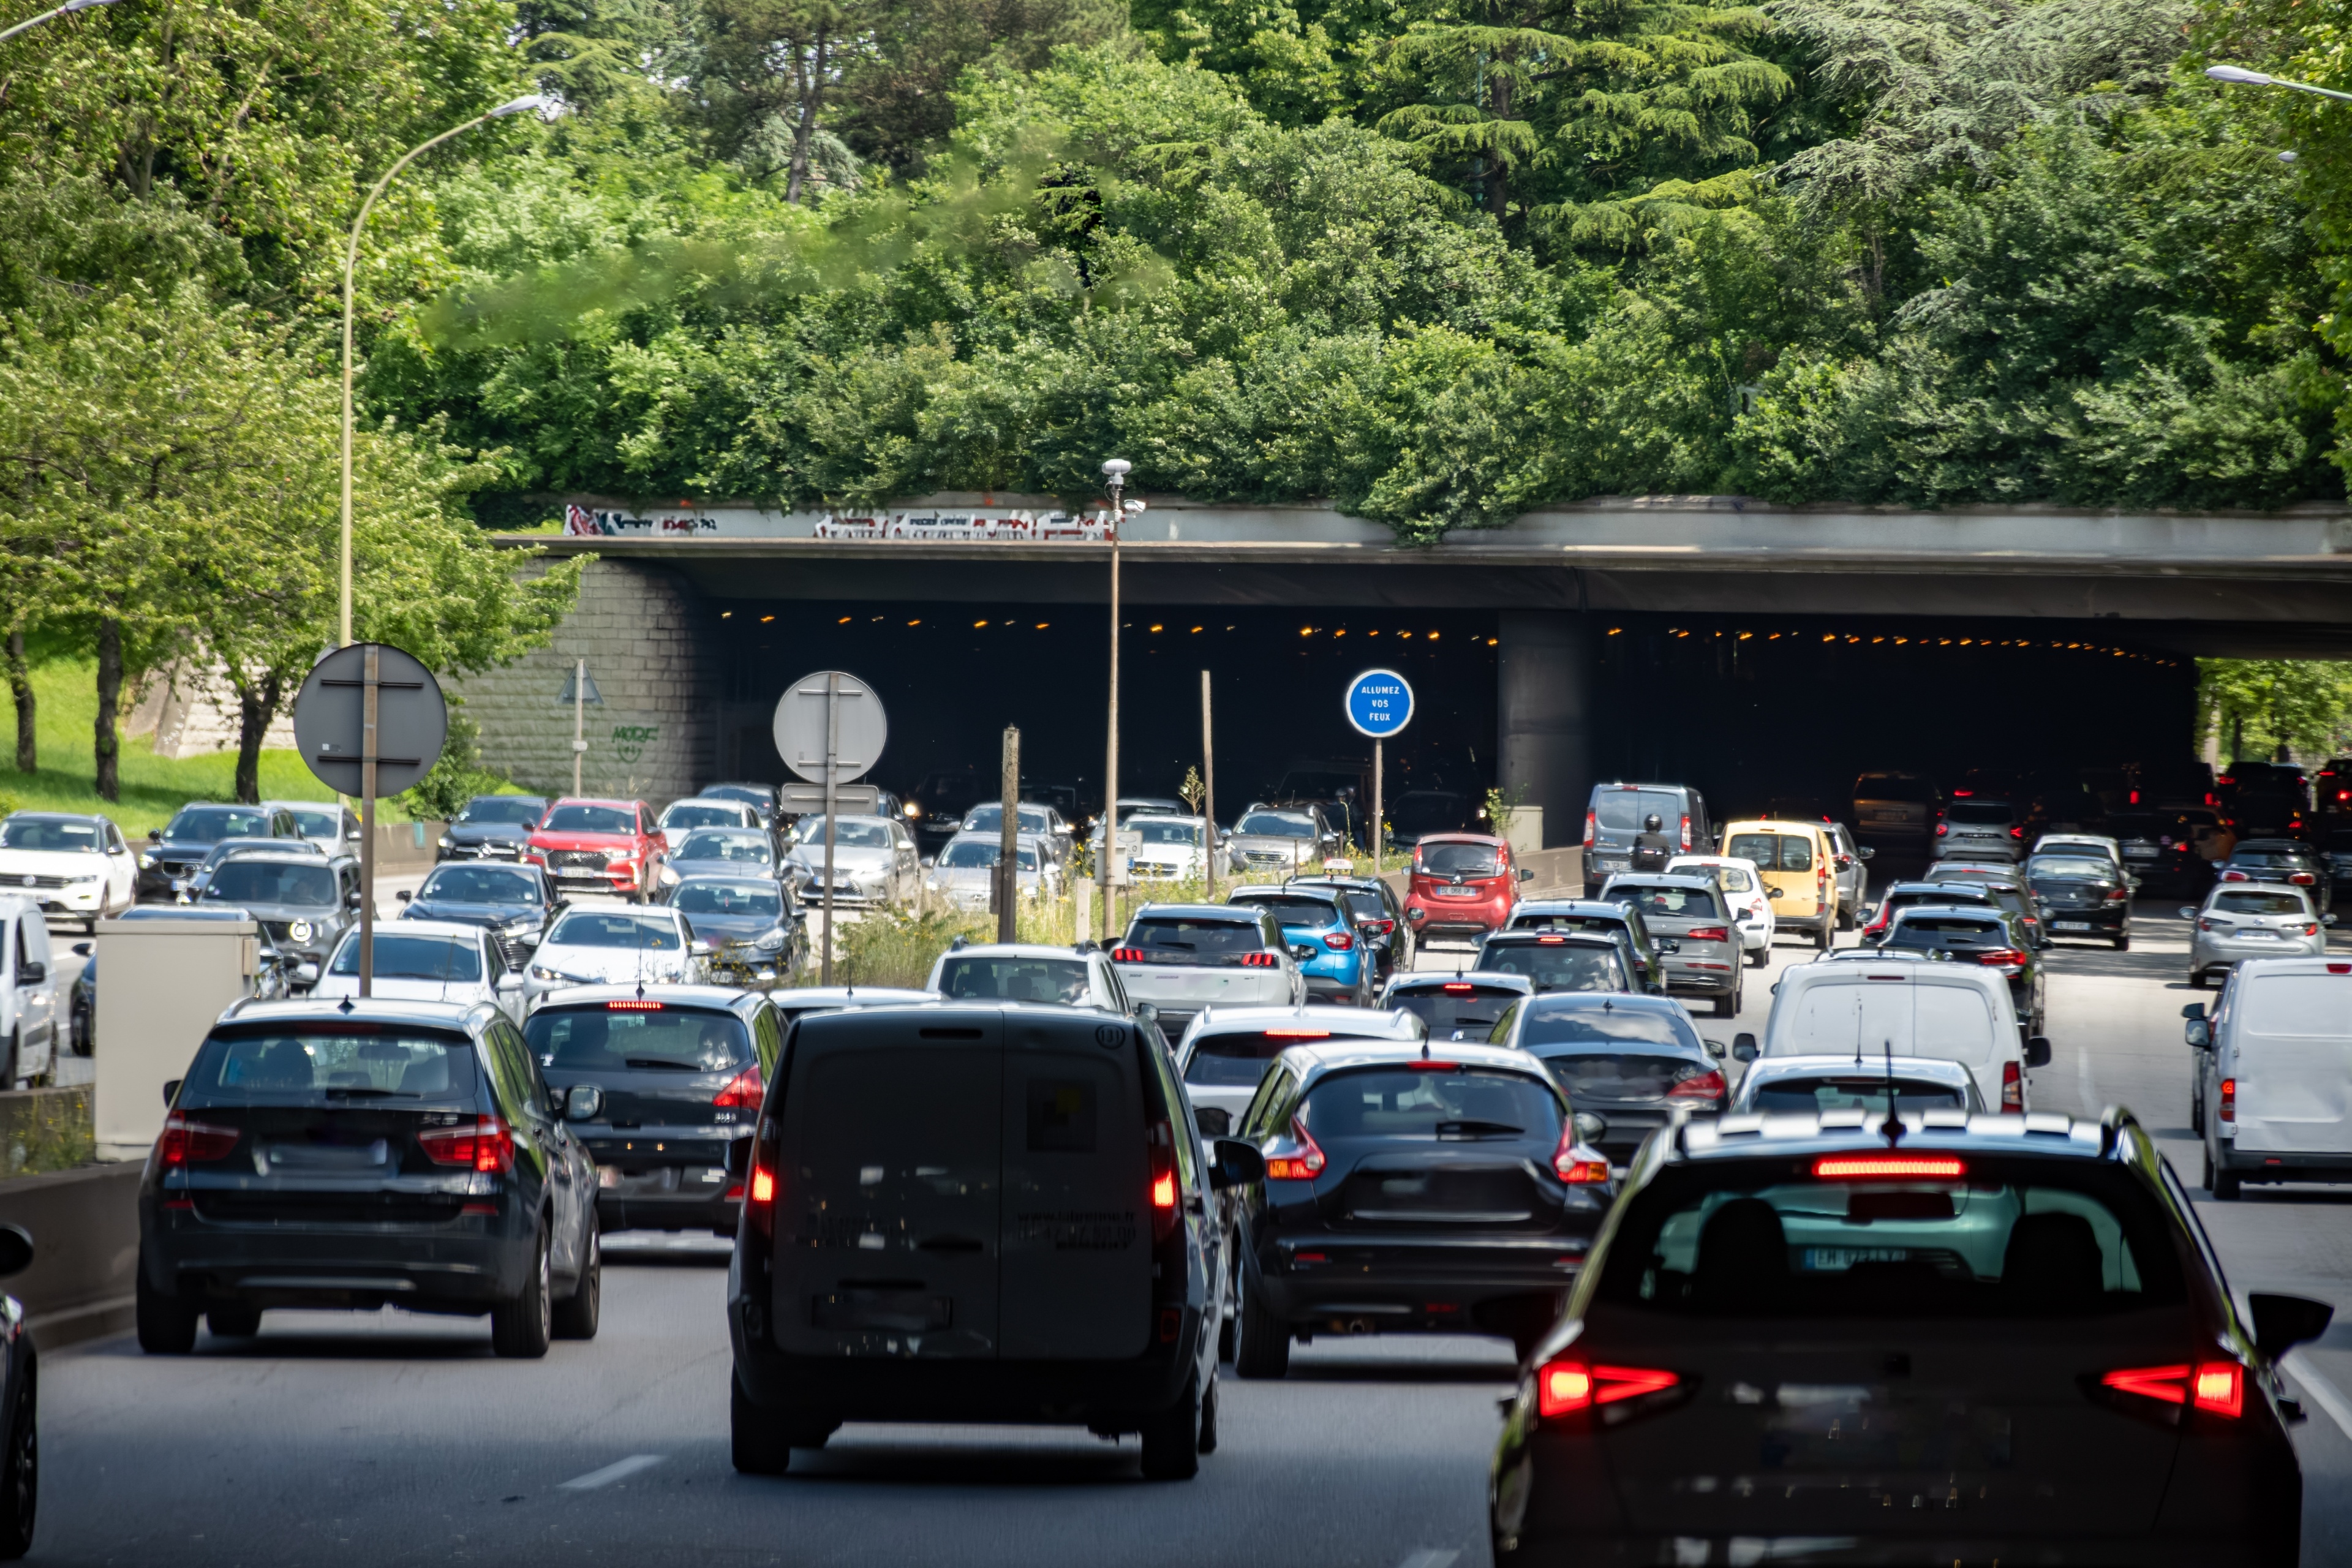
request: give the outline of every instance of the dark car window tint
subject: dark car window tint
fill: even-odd
[[[942,965],[937,989],[950,998],[1015,1001],[1082,1005],[1090,999],[1087,967],[1084,960],[950,955]]]
[[[682,944],[677,930],[666,919],[641,918],[623,913],[575,910],[560,920],[547,939],[549,944],[676,952]]]
[[[1232,901],[1263,909],[1274,914],[1279,924],[1287,927],[1318,929],[1344,923],[1334,900],[1328,901],[1315,899],[1270,895],[1250,895],[1245,897],[1238,896]]]
[[[534,796],[485,796],[471,800],[457,817],[457,822],[469,825],[534,826],[545,811],[545,803]]]
[[[1255,812],[1245,815],[1233,830],[1238,835],[1299,839],[1311,839],[1317,837],[1313,820],[1306,816],[1266,812]]]
[[[708,827],[743,827],[746,812],[742,805],[690,805],[682,803],[674,805],[663,816],[662,824],[666,829],[687,830]]]
[[[1661,818],[1662,830],[1679,832],[1683,808],[1679,795],[1664,792],[1608,790],[1596,793],[1592,805],[1598,827],[1617,831],[1643,831],[1646,816],[1655,815]]]
[[[337,901],[335,875],[327,864],[303,865],[233,858],[218,868],[203,893],[205,900],[243,904],[268,904],[331,908]]]
[[[2301,895],[2235,890],[2217,893],[2210,907],[2212,911],[2255,915],[2300,915],[2306,912],[2306,904]]]
[[[1698,1037],[1677,1015],[1664,1009],[1643,1007],[1549,1006],[1532,1004],[1521,1026],[1519,1046],[1531,1049],[1552,1045],[1624,1042],[1700,1048]]]
[[[269,815],[257,810],[231,808],[185,808],[174,816],[163,836],[167,841],[211,844],[228,837],[270,837],[275,826]]]
[[[373,941],[374,974],[377,979],[409,979],[446,982],[478,982],[483,974],[478,938],[414,936],[379,931]],[[331,973],[355,976],[359,972],[359,942],[355,933],[342,943],[332,961]]]
[[[2037,1318],[2118,1312],[2184,1302],[2185,1286],[2168,1226],[2155,1200],[2126,1171],[1969,1155],[1960,1180],[1886,1182],[1780,1179],[1788,1163],[1723,1163],[1670,1172],[1633,1196],[1619,1221],[1598,1291],[1603,1300],[1629,1309],[1761,1317],[1811,1316]]]
[[[1612,992],[1625,989],[1614,951],[1585,946],[1490,942],[1480,960],[1480,968],[1527,976],[1538,991]]]
[[[559,806],[549,812],[541,830],[551,833],[574,833],[629,836],[635,832],[636,815],[631,808],[571,805]]]
[[[1722,910],[1713,891],[1673,887],[1619,886],[1611,894],[1612,899],[1633,902],[1649,915],[1675,919],[1722,919]]]
[[[524,1027],[530,1052],[548,1067],[563,1071],[637,1070],[718,1071],[754,1060],[749,1030],[732,1012],[663,1006],[659,1011],[543,1008],[530,1016]]]
[[[2036,879],[2113,881],[2117,874],[2114,863],[2105,859],[2053,856],[2032,857],[2028,863],[2028,875]]]
[[[744,833],[704,830],[688,834],[673,855],[676,861],[715,861],[765,866],[772,861],[772,851],[765,837]]]
[[[0,826],[0,847],[30,851],[98,853],[103,846],[100,825],[82,821],[16,817]]]
[[[685,913],[745,917],[761,916],[774,917],[782,912],[781,891],[773,885],[689,881],[678,887],[671,900],[673,907]]]
[[[1887,1108],[1887,1084],[1885,1077],[1845,1076],[1842,1077],[1790,1077],[1759,1085],[1748,1108],[1755,1111],[1806,1113],[1860,1109],[1884,1113]],[[1960,1089],[1898,1080],[1895,1086],[1896,1109],[1901,1112],[1968,1109],[1967,1097]]]
[[[1643,1053],[1592,1051],[1543,1053],[1543,1064],[1576,1104],[1591,1099],[1621,1101],[1652,1101],[1663,1100],[1678,1083],[1703,1077],[1716,1069],[1711,1062],[1688,1057]]]
[[[1612,936],[1629,930],[1628,921],[1621,914],[1572,914],[1538,912],[1515,915],[1507,930],[1565,933],[1582,933]]]
[[[446,866],[431,875],[417,894],[418,900],[493,904],[502,903],[537,905],[541,901],[537,879],[527,872],[480,867]]]
[[[1884,939],[1885,947],[1921,950],[2005,943],[2009,938],[2003,927],[1984,921],[1941,916],[1916,916],[1906,910]]]
[[[305,1023],[252,1026],[215,1033],[201,1047],[180,1092],[180,1108],[358,1105],[376,1100],[470,1107],[478,1094],[473,1044],[466,1037],[366,1024]]]
[[[1759,832],[1731,835],[1725,852],[1727,858],[1751,860],[1760,870],[1801,872],[1812,870],[1813,855],[1811,838],[1800,835]]]
[[[1396,991],[1390,999],[1390,1005],[1422,1018],[1432,1039],[1444,1039],[1455,1029],[1488,1030],[1499,1023],[1511,1005],[1525,994],[1517,989],[1468,983],[1449,983],[1442,987],[1416,987]]]
[[[1420,849],[1420,867],[1426,874],[1446,877],[1455,876],[1486,878],[1500,874],[1499,852],[1493,846],[1467,843],[1423,844]]]
[[[1201,1035],[1194,1039],[1184,1075],[1185,1082],[1213,1087],[1236,1087],[1258,1084],[1266,1064],[1289,1047],[1328,1037],[1328,1031],[1236,1030]]]
[[[1172,956],[1225,955],[1262,951],[1265,945],[1260,926],[1238,921],[1172,918],[1138,919],[1128,934],[1127,945],[1140,947],[1150,952],[1164,951]]]
[[[1338,1071],[1321,1078],[1308,1091],[1297,1117],[1315,1138],[1346,1138],[1525,1136],[1556,1141],[1564,1122],[1557,1093],[1530,1077],[1487,1068],[1420,1069],[1377,1068]]]

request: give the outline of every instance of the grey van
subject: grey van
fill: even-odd
[[[1712,847],[1714,829],[1699,790],[1683,784],[1621,783],[1596,784],[1591,793],[1583,840],[1583,873],[1587,899],[1596,898],[1610,877],[1634,869],[1631,852],[1648,816],[1659,816],[1663,833],[1678,847],[1674,853],[1706,853]]]
[[[1934,782],[1922,775],[1903,771],[1867,772],[1856,778],[1852,795],[1853,817],[1862,841],[1874,846],[1914,849],[1926,848],[1932,838],[1945,800]]]
[[[1146,1477],[1188,1479],[1216,1442],[1218,1342],[1230,1264],[1213,1191],[1258,1179],[1265,1166],[1254,1146],[1223,1139],[1204,1148],[1186,1099],[1153,1032],[1107,1010],[1015,1004],[953,1003],[804,1015],[793,1024],[753,1139],[736,1145],[746,1193],[730,1281],[732,1463],[741,1472],[774,1475],[845,1421],[1080,1425],[1101,1436],[1139,1432]]]

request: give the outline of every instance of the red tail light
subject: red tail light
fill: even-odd
[[[2175,1405],[2193,1405],[2196,1409],[2232,1418],[2241,1417],[2243,1407],[2243,1367],[2232,1361],[2210,1361],[2192,1366],[2185,1363],[2116,1371],[2103,1375],[2101,1384],[2116,1391]]]
[[[760,1069],[755,1062],[723,1087],[714,1098],[713,1106],[722,1108],[738,1108],[755,1111],[762,1105],[764,1095],[764,1082]]]
[[[1274,952],[1262,951],[1244,954],[1242,960],[1242,966],[1256,968],[1279,967],[1279,958]]]
[[[772,1237],[774,1210],[778,1184],[772,1170],[762,1162],[767,1156],[754,1144],[754,1163],[749,1177],[745,1211],[753,1233],[764,1237]]]
[[[2023,1112],[2023,1082],[2021,1064],[2015,1061],[2003,1063],[2000,1108],[2003,1112]]]
[[[2305,872],[2290,873],[2288,879],[2291,884],[2308,887],[2315,885],[2316,879],[2312,873]]]
[[[1579,1146],[1572,1117],[1565,1125],[1554,1155],[1553,1165],[1556,1173],[1562,1181],[1570,1184],[1604,1184],[1612,1178],[1608,1160],[1598,1156],[1596,1152]]]
[[[1589,808],[1587,815],[1582,841],[1583,847],[1589,849],[1594,844],[1596,834],[1596,813]]]
[[[659,1001],[642,998],[626,998],[608,1001],[606,1005],[608,1011],[648,1012],[663,1010],[664,1004]]]
[[[1122,963],[1139,963],[1148,962],[1144,951],[1139,948],[1124,946],[1113,949],[1109,956],[1111,962]]]
[[[1409,1070],[1444,1072],[1460,1071],[1460,1062],[1423,1058],[1408,1061],[1402,1065]]]
[[[192,1163],[208,1163],[224,1158],[234,1149],[240,1136],[239,1131],[194,1121],[175,1110],[167,1115],[157,1147],[161,1163],[166,1166],[184,1166]]]
[[[2115,889],[2107,891],[2105,895],[2105,901],[2113,902],[2128,900],[2128,893],[2126,889]]]
[[[1720,926],[1705,926],[1694,928],[1684,934],[1686,938],[1692,940],[1719,942],[1730,940],[1727,928]]]
[[[2141,794],[2137,788],[2128,792],[2127,804],[2136,805],[2141,803]]]
[[[1948,823],[1939,820],[1936,828],[1936,834],[1939,837],[1948,835]]]
[[[512,1129],[497,1116],[481,1116],[469,1124],[427,1129],[417,1133],[417,1142],[428,1159],[436,1163],[468,1167],[477,1172],[508,1173],[514,1169],[514,1140]]]
[[[1669,1089],[1666,1097],[1669,1100],[1710,1100],[1722,1098],[1727,1089],[1725,1079],[1720,1069],[1713,1069],[1676,1083]]]
[[[1327,947],[1335,952],[1343,952],[1351,950],[1354,945],[1354,938],[1346,932],[1333,932],[1325,934],[1322,940]]]
[[[2028,955],[2020,951],[2011,949],[1995,949],[1980,952],[1975,955],[1979,963],[1990,966],[2021,967],[2028,962]]]
[[[1602,1405],[1672,1390],[1681,1384],[1678,1375],[1668,1371],[1590,1364],[1575,1361],[1559,1361],[1547,1363],[1538,1373],[1538,1406],[1539,1417],[1555,1417]]]
[[[2243,882],[2251,879],[2249,874],[2242,870],[2231,869],[2223,872],[2220,879],[2226,882]]]
[[[2012,837],[2020,839],[2023,838],[2023,829],[2021,826],[2012,826],[2009,830]]]
[[[1396,923],[1389,919],[1363,922],[1366,928],[1376,934],[1392,934]]]
[[[2226,1124],[2234,1124],[2235,1079],[2231,1078],[2222,1079],[2219,1087],[2218,1121]]]
[[[1964,1160],[1948,1155],[1885,1153],[1822,1156],[1813,1163],[1812,1174],[1819,1180],[1958,1180],[1967,1174]]]
[[[1276,1139],[1265,1154],[1265,1173],[1268,1179],[1311,1181],[1321,1173],[1327,1163],[1326,1156],[1303,1126],[1294,1119],[1286,1137]]]
[[[2307,922],[2294,929],[2301,934],[2307,937],[2316,935],[2321,928],[2315,922]]]
[[[1440,987],[1443,992],[1449,994],[1471,994],[1476,990],[1473,984],[1465,982],[1445,983]]]
[[[1692,847],[1692,836],[1689,817],[1685,815],[1680,818],[1680,848],[1687,853]]]
[[[1150,1142],[1151,1173],[1149,1194],[1155,1241],[1166,1241],[1178,1225],[1178,1184],[1171,1123],[1160,1121],[1152,1127]]]

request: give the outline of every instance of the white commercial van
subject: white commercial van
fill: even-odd
[[[1842,960],[1796,966],[1787,971],[1775,988],[1761,1053],[1763,1057],[1861,1055],[1866,1062],[1886,1054],[1939,1058],[1961,1063],[1973,1074],[1985,1104],[2013,1113],[2028,1110],[2026,1070],[2050,1061],[2050,1042],[2038,1035],[2021,1045],[2007,983],[2000,972],[1956,963]],[[1752,1035],[1735,1036],[1734,1058],[1754,1061],[1759,1053]]]
[[[2213,1060],[2202,1084],[2206,1185],[2217,1200],[2237,1200],[2243,1183],[2352,1181],[2352,962],[2315,956],[2249,960],[2239,963],[2210,1019],[2190,1018],[2189,1041],[2210,1049]]]

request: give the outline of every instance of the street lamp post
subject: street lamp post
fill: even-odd
[[[342,366],[341,474],[341,520],[339,562],[339,647],[352,642],[352,449],[353,446],[352,352],[356,253],[364,223],[377,200],[403,169],[422,153],[489,121],[546,107],[551,100],[541,94],[520,97],[433,137],[404,153],[376,183],[363,201],[352,226],[343,275],[341,340]],[[64,9],[111,0],[72,0]]]
[[[104,5],[113,4],[116,0],[68,0],[65,3],[0,32],[0,42],[5,42],[32,28],[66,15]]]
[[[2275,86],[2345,101],[2352,101],[2352,93],[2339,91],[2289,79],[2266,74],[2231,65],[2215,65],[2206,68],[2204,74],[2210,79],[2229,84],[2257,86]]]
[[[1101,939],[1107,945],[1116,939],[1112,931],[1114,886],[1111,869],[1116,852],[1118,743],[1120,598],[1120,530],[1124,515],[1123,489],[1132,463],[1123,458],[1110,458],[1101,465],[1110,505],[1109,542],[1110,550],[1108,743],[1105,777],[1104,840],[1097,872],[1102,912]]]

